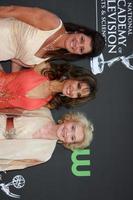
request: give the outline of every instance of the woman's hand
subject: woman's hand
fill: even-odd
[[[21,65],[17,63],[12,61],[11,66],[11,72],[16,72],[21,70],[22,66]]]
[[[13,58],[15,59],[10,60],[12,61],[12,72],[20,71],[22,67],[31,68],[35,66],[33,65],[28,65],[22,62],[21,60],[17,59]]]

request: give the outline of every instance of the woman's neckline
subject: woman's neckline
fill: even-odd
[[[48,52],[45,50],[45,47],[49,45],[54,41],[61,35],[66,32],[64,27],[63,25],[60,29],[59,27],[59,30],[53,34],[48,38],[47,37],[46,42],[45,40],[39,49],[34,55],[36,57],[42,59],[40,58],[45,58],[45,54]],[[60,25],[59,26],[60,28]]]

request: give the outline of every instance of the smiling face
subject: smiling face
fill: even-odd
[[[65,42],[65,47],[70,53],[82,55],[83,54],[91,53],[92,49],[92,41],[91,37],[84,35],[86,34],[80,33],[76,33],[72,34],[69,34],[69,38],[68,36]]]
[[[65,80],[64,82],[62,91],[63,95],[64,95],[71,98],[80,98],[88,96],[90,92],[89,86],[87,85],[88,84],[77,80]]]
[[[84,137],[84,132],[83,132],[84,130],[82,125],[81,124],[81,123],[73,121],[64,121],[64,123],[58,125],[57,134],[58,139],[64,143],[64,144],[68,144],[79,143],[83,141]]]

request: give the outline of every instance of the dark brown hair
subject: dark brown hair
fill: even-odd
[[[78,32],[76,33],[82,33],[90,37],[91,37],[92,41],[92,51],[89,53],[80,55],[78,54],[73,54],[69,52],[65,49],[61,49],[54,51],[50,51],[45,54],[45,56],[51,56],[50,60],[60,60],[60,59],[68,61],[73,61],[85,58],[88,58],[98,56],[102,51],[105,45],[105,41],[103,37],[100,33],[96,31],[91,29],[84,26],[79,25],[72,23],[64,23],[64,26],[67,32],[72,33]]]
[[[66,96],[62,96],[62,94],[58,93],[54,96],[54,97],[49,103],[50,107],[53,108],[57,108],[62,105],[66,107],[69,107],[77,105],[81,103],[84,103],[90,100],[95,98],[96,93],[97,89],[97,82],[95,76],[87,69],[66,63],[56,64],[52,62],[51,64],[51,68],[48,70],[43,69],[41,72],[42,75],[47,76],[48,76],[50,80],[57,80],[61,81],[69,79],[73,80],[77,80],[83,82],[87,84],[90,90],[90,92],[87,97],[71,98]]]

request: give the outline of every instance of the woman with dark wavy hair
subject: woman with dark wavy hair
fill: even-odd
[[[64,23],[64,26],[67,32],[71,34],[74,33],[80,33],[81,35],[83,34],[91,38],[91,44],[92,50],[90,52],[82,54],[77,54],[70,52],[69,53],[67,49],[61,49],[54,51],[48,52],[47,54],[51,56],[51,60],[56,60],[60,59],[68,61],[73,61],[85,58],[89,58],[97,56],[101,53],[104,47],[105,43],[103,36],[100,33],[85,26],[73,23]]]
[[[96,78],[89,70],[79,66],[73,65],[67,63],[57,64],[51,62],[50,64],[50,68],[49,70],[43,69],[41,71],[38,69],[42,67],[40,66],[45,64],[41,64],[36,67],[36,69],[40,71],[40,73],[44,75],[44,76],[48,76],[50,79],[51,80],[59,80],[60,82],[69,81],[70,85],[67,86],[70,88],[70,94],[69,91],[67,95],[63,95],[62,93],[56,93],[52,99],[49,103],[50,107],[53,108],[57,108],[62,105],[69,108],[91,100],[95,98],[96,93],[97,89],[97,83]],[[86,86],[84,92],[87,94],[82,96],[79,91],[79,93],[78,94],[78,89],[82,89],[81,86],[83,84],[87,85]],[[72,84],[76,83],[77,85],[75,89],[76,94],[76,98],[74,98],[72,88],[73,90],[74,85]],[[88,91],[89,88],[89,93]]]
[[[81,103],[86,102],[95,97],[96,89],[96,78],[86,69],[69,64],[65,63],[66,64],[45,63],[45,62],[35,66],[33,69],[28,69],[17,72],[7,73],[0,71],[0,108],[4,109],[5,108],[20,108],[28,110],[33,110],[41,107],[42,106],[47,105],[51,108],[57,108],[62,105],[68,107],[77,105]]]
[[[44,9],[37,8],[33,7],[11,6],[0,6],[0,36],[1,40],[0,51],[0,61],[7,60],[13,60],[13,68],[15,72],[16,68],[18,70],[19,65],[24,66],[32,67],[32,65],[40,63],[49,59],[54,60],[60,59],[69,60],[75,60],[87,57],[91,57],[96,56],[101,53],[104,47],[105,43],[104,39],[100,33],[83,26],[78,25],[70,23],[63,24],[61,20],[54,14]]]

